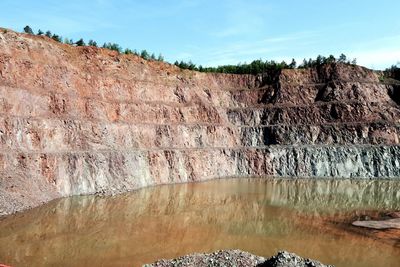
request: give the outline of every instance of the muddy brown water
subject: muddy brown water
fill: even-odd
[[[399,247],[320,223],[319,218],[356,211],[371,210],[395,210],[400,208],[400,181],[301,180],[227,179],[198,183],[169,185],[147,188],[112,197],[89,196],[60,199],[29,211],[7,217],[0,220],[0,262],[15,266],[138,266],[163,258],[171,258],[195,252],[209,252],[222,249],[241,249],[262,256],[270,256],[282,249],[338,266],[400,266],[400,251]]]

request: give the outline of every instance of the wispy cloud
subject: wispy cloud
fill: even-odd
[[[358,45],[357,49],[354,49],[348,53],[353,57],[357,58],[358,64],[371,68],[376,69],[383,69],[400,61],[400,35],[394,35],[388,36],[371,40],[362,44]]]
[[[262,54],[264,59],[267,58],[271,59],[277,54],[284,54],[284,50],[289,50],[296,46],[297,48],[301,46],[310,46],[318,36],[318,32],[309,32],[300,32],[287,35],[278,36],[250,42],[236,42],[220,49],[215,49],[203,52],[206,58],[206,65],[233,64],[257,58],[259,58]]]
[[[210,31],[210,35],[215,37],[222,38],[236,36],[246,34],[253,34],[263,28],[265,21],[264,17],[269,9],[268,5],[264,3],[261,5],[254,2],[250,5],[247,1],[241,0],[230,0],[228,1],[222,1],[225,7],[224,14],[221,14],[221,22],[214,30]]]

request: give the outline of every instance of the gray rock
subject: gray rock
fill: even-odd
[[[160,260],[154,263],[144,265],[144,267],[175,267],[179,266],[218,267],[248,267],[252,266],[263,267],[328,267],[332,265],[325,265],[317,261],[308,259],[303,259],[295,254],[284,251],[281,251],[276,255],[266,260],[262,257],[238,250],[227,250],[223,251],[219,251],[209,254],[194,254],[181,257],[177,259],[169,260]]]

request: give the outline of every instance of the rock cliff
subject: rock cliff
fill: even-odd
[[[284,70],[274,74],[245,75],[210,74],[185,71],[164,63],[147,61],[132,55],[119,55],[113,51],[91,47],[74,47],[58,43],[47,38],[0,30],[0,216],[32,207],[56,198],[80,194],[123,192],[150,185],[194,181],[233,176],[395,178],[400,178],[400,155],[399,136],[400,126],[399,85],[394,79],[384,83],[380,73],[358,66],[332,64],[313,69]]]

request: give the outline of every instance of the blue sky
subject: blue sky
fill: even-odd
[[[117,0],[98,0],[88,1],[82,0],[54,1],[0,0],[0,26],[20,31],[25,25],[29,25],[36,31],[40,28],[76,40],[82,37],[86,40],[93,39],[102,44],[107,41],[119,43],[123,47],[141,50],[146,49],[157,54],[162,53],[169,62],[191,59],[194,63],[210,66],[248,62],[254,59],[287,60],[294,58],[299,62],[304,58],[333,54],[338,55],[342,52],[352,58],[356,57],[359,64],[376,69],[387,67],[400,61],[400,0],[337,0],[333,1],[313,0],[194,0],[145,0],[137,1]]]

